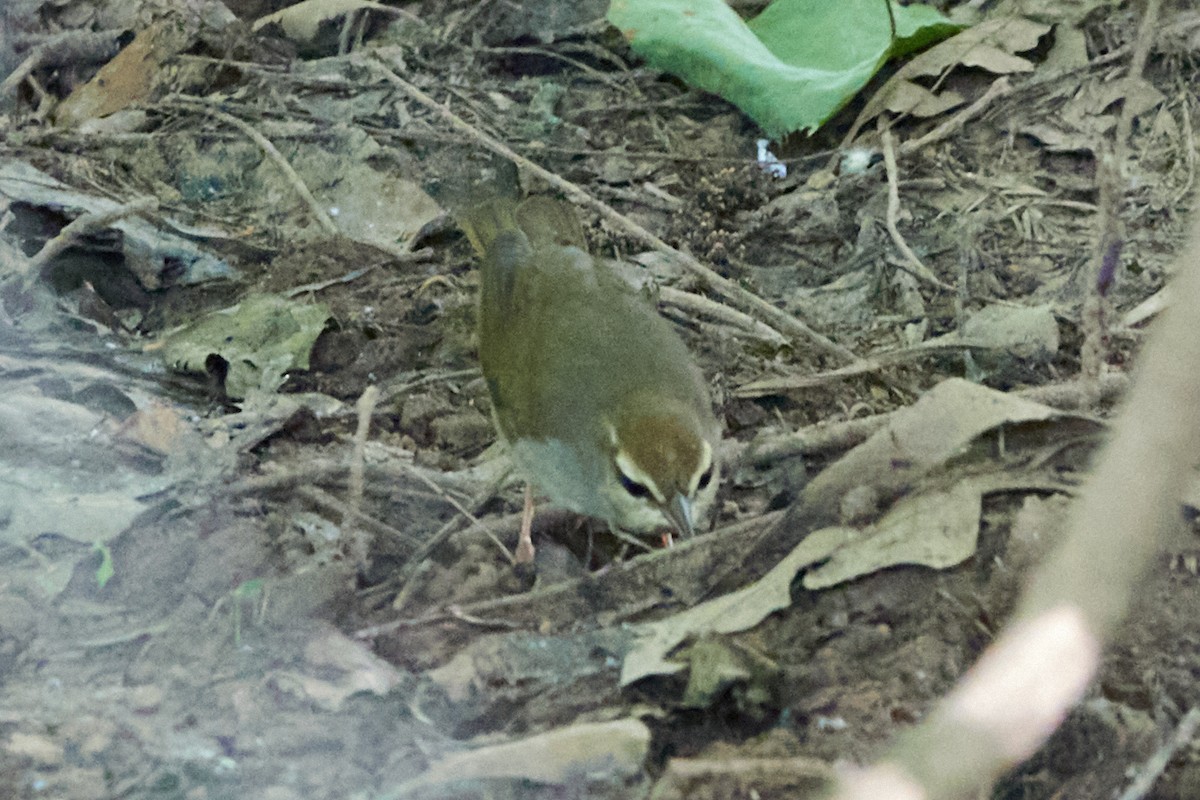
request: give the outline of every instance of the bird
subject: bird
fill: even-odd
[[[678,334],[645,298],[606,264],[589,255],[582,227],[573,207],[549,196],[535,195],[525,199],[493,198],[472,207],[458,221],[480,259],[477,351],[491,401],[493,421],[519,472],[555,505],[606,522],[614,534],[647,534],[665,530],[686,539],[704,526],[720,480],[716,452],[721,436],[704,377]],[[532,562],[532,493],[527,483],[524,520],[515,562]]]

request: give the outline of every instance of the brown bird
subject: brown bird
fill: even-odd
[[[479,353],[491,397],[495,424],[520,471],[558,506],[606,521],[615,532],[646,533],[666,528],[688,537],[705,521],[719,481],[714,451],[720,435],[703,378],[679,336],[651,305],[616,274],[588,254],[580,224],[571,207],[549,198],[533,197],[521,202],[496,199],[475,207],[459,221],[482,260],[479,305]],[[532,502],[527,490],[527,513],[517,561],[531,561],[533,552],[529,536]]]

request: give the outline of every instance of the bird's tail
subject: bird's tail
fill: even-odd
[[[544,196],[532,196],[518,203],[508,198],[492,199],[477,205],[459,216],[458,222],[476,251],[481,257],[490,252],[496,240],[504,233],[518,231],[525,234],[530,246],[534,251],[553,246],[573,246],[586,249],[584,233],[574,209],[564,202]]]
[[[496,198],[474,206],[460,215],[457,221],[478,255],[483,258],[492,248],[496,240],[501,234],[520,230],[517,215],[517,204],[513,200],[506,198]]]

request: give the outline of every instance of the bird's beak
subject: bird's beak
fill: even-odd
[[[662,507],[663,512],[677,533],[683,538],[691,538],[694,534],[694,529],[692,517],[691,501],[685,496],[677,493],[672,500]]]

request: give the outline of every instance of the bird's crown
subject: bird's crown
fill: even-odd
[[[624,496],[619,504],[627,508],[640,507],[669,523],[682,535],[692,535],[694,526],[693,514],[707,505],[715,470],[712,446],[700,429],[700,420],[696,414],[688,414],[682,409],[672,409],[667,402],[660,408],[651,407],[618,416],[609,429],[617,491]],[[697,503],[697,495],[706,495],[704,502]]]

